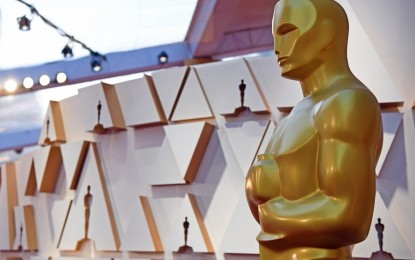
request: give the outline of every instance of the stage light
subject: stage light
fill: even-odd
[[[67,79],[67,75],[63,72],[59,72],[56,76],[56,81],[61,84],[62,83],[64,83]]]
[[[17,18],[18,26],[19,24],[19,29],[23,31],[28,31],[30,30],[30,26],[31,20],[24,15],[24,16]]]
[[[167,63],[168,59],[168,56],[166,52],[164,51],[163,51],[159,54],[158,58],[159,60],[159,64],[163,64]]]
[[[96,61],[95,59],[91,61],[91,67],[92,71],[97,72],[101,71],[102,69],[101,62],[97,60]]]
[[[7,80],[4,84],[4,87],[7,92],[12,92],[16,91],[16,90],[18,86],[16,81],[12,79]]]
[[[40,76],[39,80],[39,84],[42,86],[46,86],[49,85],[50,81],[50,77],[49,76],[44,74],[45,75]]]
[[[27,89],[29,89],[33,87],[34,86],[34,82],[32,78],[28,77],[26,77],[23,81],[23,87]]]
[[[94,72],[98,72],[102,70],[102,61],[106,61],[106,57],[105,56],[100,54],[96,52],[92,52],[91,50],[91,63],[90,61],[92,71]]]
[[[68,42],[68,45],[67,43],[63,49],[62,49],[61,53],[63,54],[64,58],[69,58],[73,57],[73,51],[71,46]]]

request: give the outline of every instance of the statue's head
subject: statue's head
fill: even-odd
[[[338,3],[333,0],[280,0],[275,6],[273,22],[274,47],[282,72],[282,76],[292,79],[299,80],[305,78],[322,64],[329,61],[342,62],[347,62],[348,21],[345,11]]]

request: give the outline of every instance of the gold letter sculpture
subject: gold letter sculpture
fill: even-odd
[[[375,197],[375,167],[381,151],[383,134],[380,107],[374,95],[354,76],[349,68],[347,59],[348,20],[343,8],[333,0],[280,0],[274,9],[273,28],[275,50],[283,77],[300,81],[304,98],[295,106],[290,114],[281,120],[268,145],[265,154],[259,155],[257,160],[249,170],[246,182],[246,192],[248,203],[253,215],[262,228],[257,238],[259,244],[260,258],[264,260],[283,259],[352,259],[350,246],[364,240],[368,233],[371,223]]]

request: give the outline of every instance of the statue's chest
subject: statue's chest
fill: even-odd
[[[286,154],[292,153],[298,151],[302,147],[309,143],[315,136],[317,132],[314,126],[313,117],[313,109],[309,107],[306,107],[295,111],[286,118],[283,122],[277,129],[277,131],[275,135],[276,139],[274,142],[273,152],[276,157]]]

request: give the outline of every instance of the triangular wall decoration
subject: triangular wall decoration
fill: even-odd
[[[43,126],[41,132],[38,144],[43,145],[48,145],[52,143],[59,142],[65,142],[66,138],[61,107],[59,102],[55,101],[50,101],[42,126]]]
[[[86,131],[101,134],[105,133],[109,129],[125,129],[126,127],[116,89],[113,85],[102,82],[91,86],[83,88],[79,90],[80,104],[82,108],[85,122]]]
[[[185,245],[184,224],[186,217],[189,223],[187,239],[187,245],[191,247],[194,252],[199,252],[210,253],[214,252],[212,244],[203,219],[198,208],[195,198],[193,195],[188,194],[183,197],[175,198],[166,198],[154,199],[152,204],[156,211],[164,212],[168,212],[168,215],[164,214],[155,214],[156,218],[165,247],[165,251],[172,251],[177,252],[181,246]]]
[[[194,66],[197,75],[209,101],[212,109],[215,114],[228,115],[232,115],[235,113],[235,109],[242,107],[250,108],[248,109],[254,113],[268,113],[268,109],[263,100],[256,83],[243,59],[230,61],[204,64]]]
[[[149,202],[149,198],[142,196],[140,196],[136,205],[132,209],[134,212],[131,217],[130,222],[126,227],[123,238],[121,242],[121,250],[124,251],[152,252],[156,251],[159,252],[163,251],[163,246],[158,229],[156,224],[151,206]]]
[[[397,112],[395,113],[382,113],[383,131],[383,144],[382,149],[376,168],[376,174],[379,175],[381,171],[383,165],[386,159],[388,154],[402,121],[403,115],[402,113]]]
[[[56,183],[58,179],[62,163],[62,159],[61,150],[59,146],[48,146],[35,150],[33,153],[34,166],[36,177],[37,187],[39,192],[53,193],[55,190]]]
[[[14,245],[13,249],[21,251],[24,250],[28,250],[33,251],[38,250],[38,246],[37,237],[35,217],[34,207],[31,205],[27,205],[25,206],[18,206],[14,208],[16,227],[15,225],[16,232],[16,236]]]
[[[57,248],[60,248],[60,242],[62,238],[64,229],[66,225],[70,210],[72,206],[73,200],[55,200],[52,207],[51,211],[53,230],[54,246],[55,244]]]
[[[349,21],[350,32],[349,34],[348,57],[350,68],[360,81],[362,81],[374,94],[382,107],[392,107],[401,106],[403,103],[403,98],[399,90],[390,77],[388,72],[382,62],[368,36],[364,30],[353,9],[350,4],[350,1],[342,0],[337,1],[346,11]]]
[[[2,212],[0,219],[0,229],[2,234],[0,237],[0,250],[9,250],[13,249],[13,246],[16,236],[15,224],[14,209],[18,204],[18,200],[16,180],[16,167],[14,163],[7,163],[2,165],[0,169],[0,212]]]
[[[96,250],[117,251],[120,247],[120,240],[110,199],[106,182],[96,144],[92,143],[89,148],[85,162],[78,185],[73,203],[67,219],[66,223],[59,246],[59,250],[76,250],[79,243],[83,241],[86,237],[93,241],[95,246]],[[86,219],[87,208],[85,202],[90,201],[89,212],[89,220]]]
[[[166,136],[169,142],[179,168],[180,172],[185,180],[189,182],[193,181],[196,175],[205,151],[209,142],[211,136],[215,127],[209,123],[203,122],[197,122],[195,123],[190,123],[164,126]]]
[[[266,120],[260,120],[256,121],[239,121],[227,122],[224,129],[231,146],[234,154],[243,174],[246,175],[255,158],[257,154],[265,134],[271,122],[272,121]]]
[[[259,254],[258,244],[255,240],[255,238],[258,234],[260,230],[260,226],[252,215],[249,209],[244,190],[242,190],[239,199],[238,203],[235,208],[231,219],[228,226],[224,237],[222,241],[220,246],[220,250],[226,253],[247,254]]]
[[[196,74],[195,70],[191,67],[189,74],[185,83],[183,87],[180,92],[181,94],[178,99],[178,100],[173,109],[171,118],[168,118],[172,121],[176,121],[191,120],[205,118],[209,118],[214,117],[211,110]]]
[[[78,141],[80,142],[69,143],[61,145],[61,149],[63,164],[65,170],[66,178],[67,189],[71,189],[75,190],[78,184],[80,176],[90,144],[90,142],[86,141]]]
[[[392,253],[395,259],[411,259],[412,257],[411,253],[405,241],[400,232],[396,226],[389,209],[388,209],[378,191],[376,194],[375,207],[371,225],[370,230],[368,236],[364,241],[360,243],[355,245],[353,249],[353,257],[362,257],[369,258],[373,252],[379,251],[379,242],[377,232],[375,226],[379,217],[384,225],[383,240],[383,250]]]
[[[151,77],[153,81],[162,105],[165,114],[167,118],[171,118],[172,113],[175,105],[180,95],[180,90],[182,89],[190,70],[190,68],[186,66],[183,67],[171,68],[159,71],[152,73]]]
[[[163,124],[167,122],[166,116],[164,114],[157,92],[150,76],[145,75],[145,77],[115,84],[123,115],[127,126],[140,127],[158,124]]]

